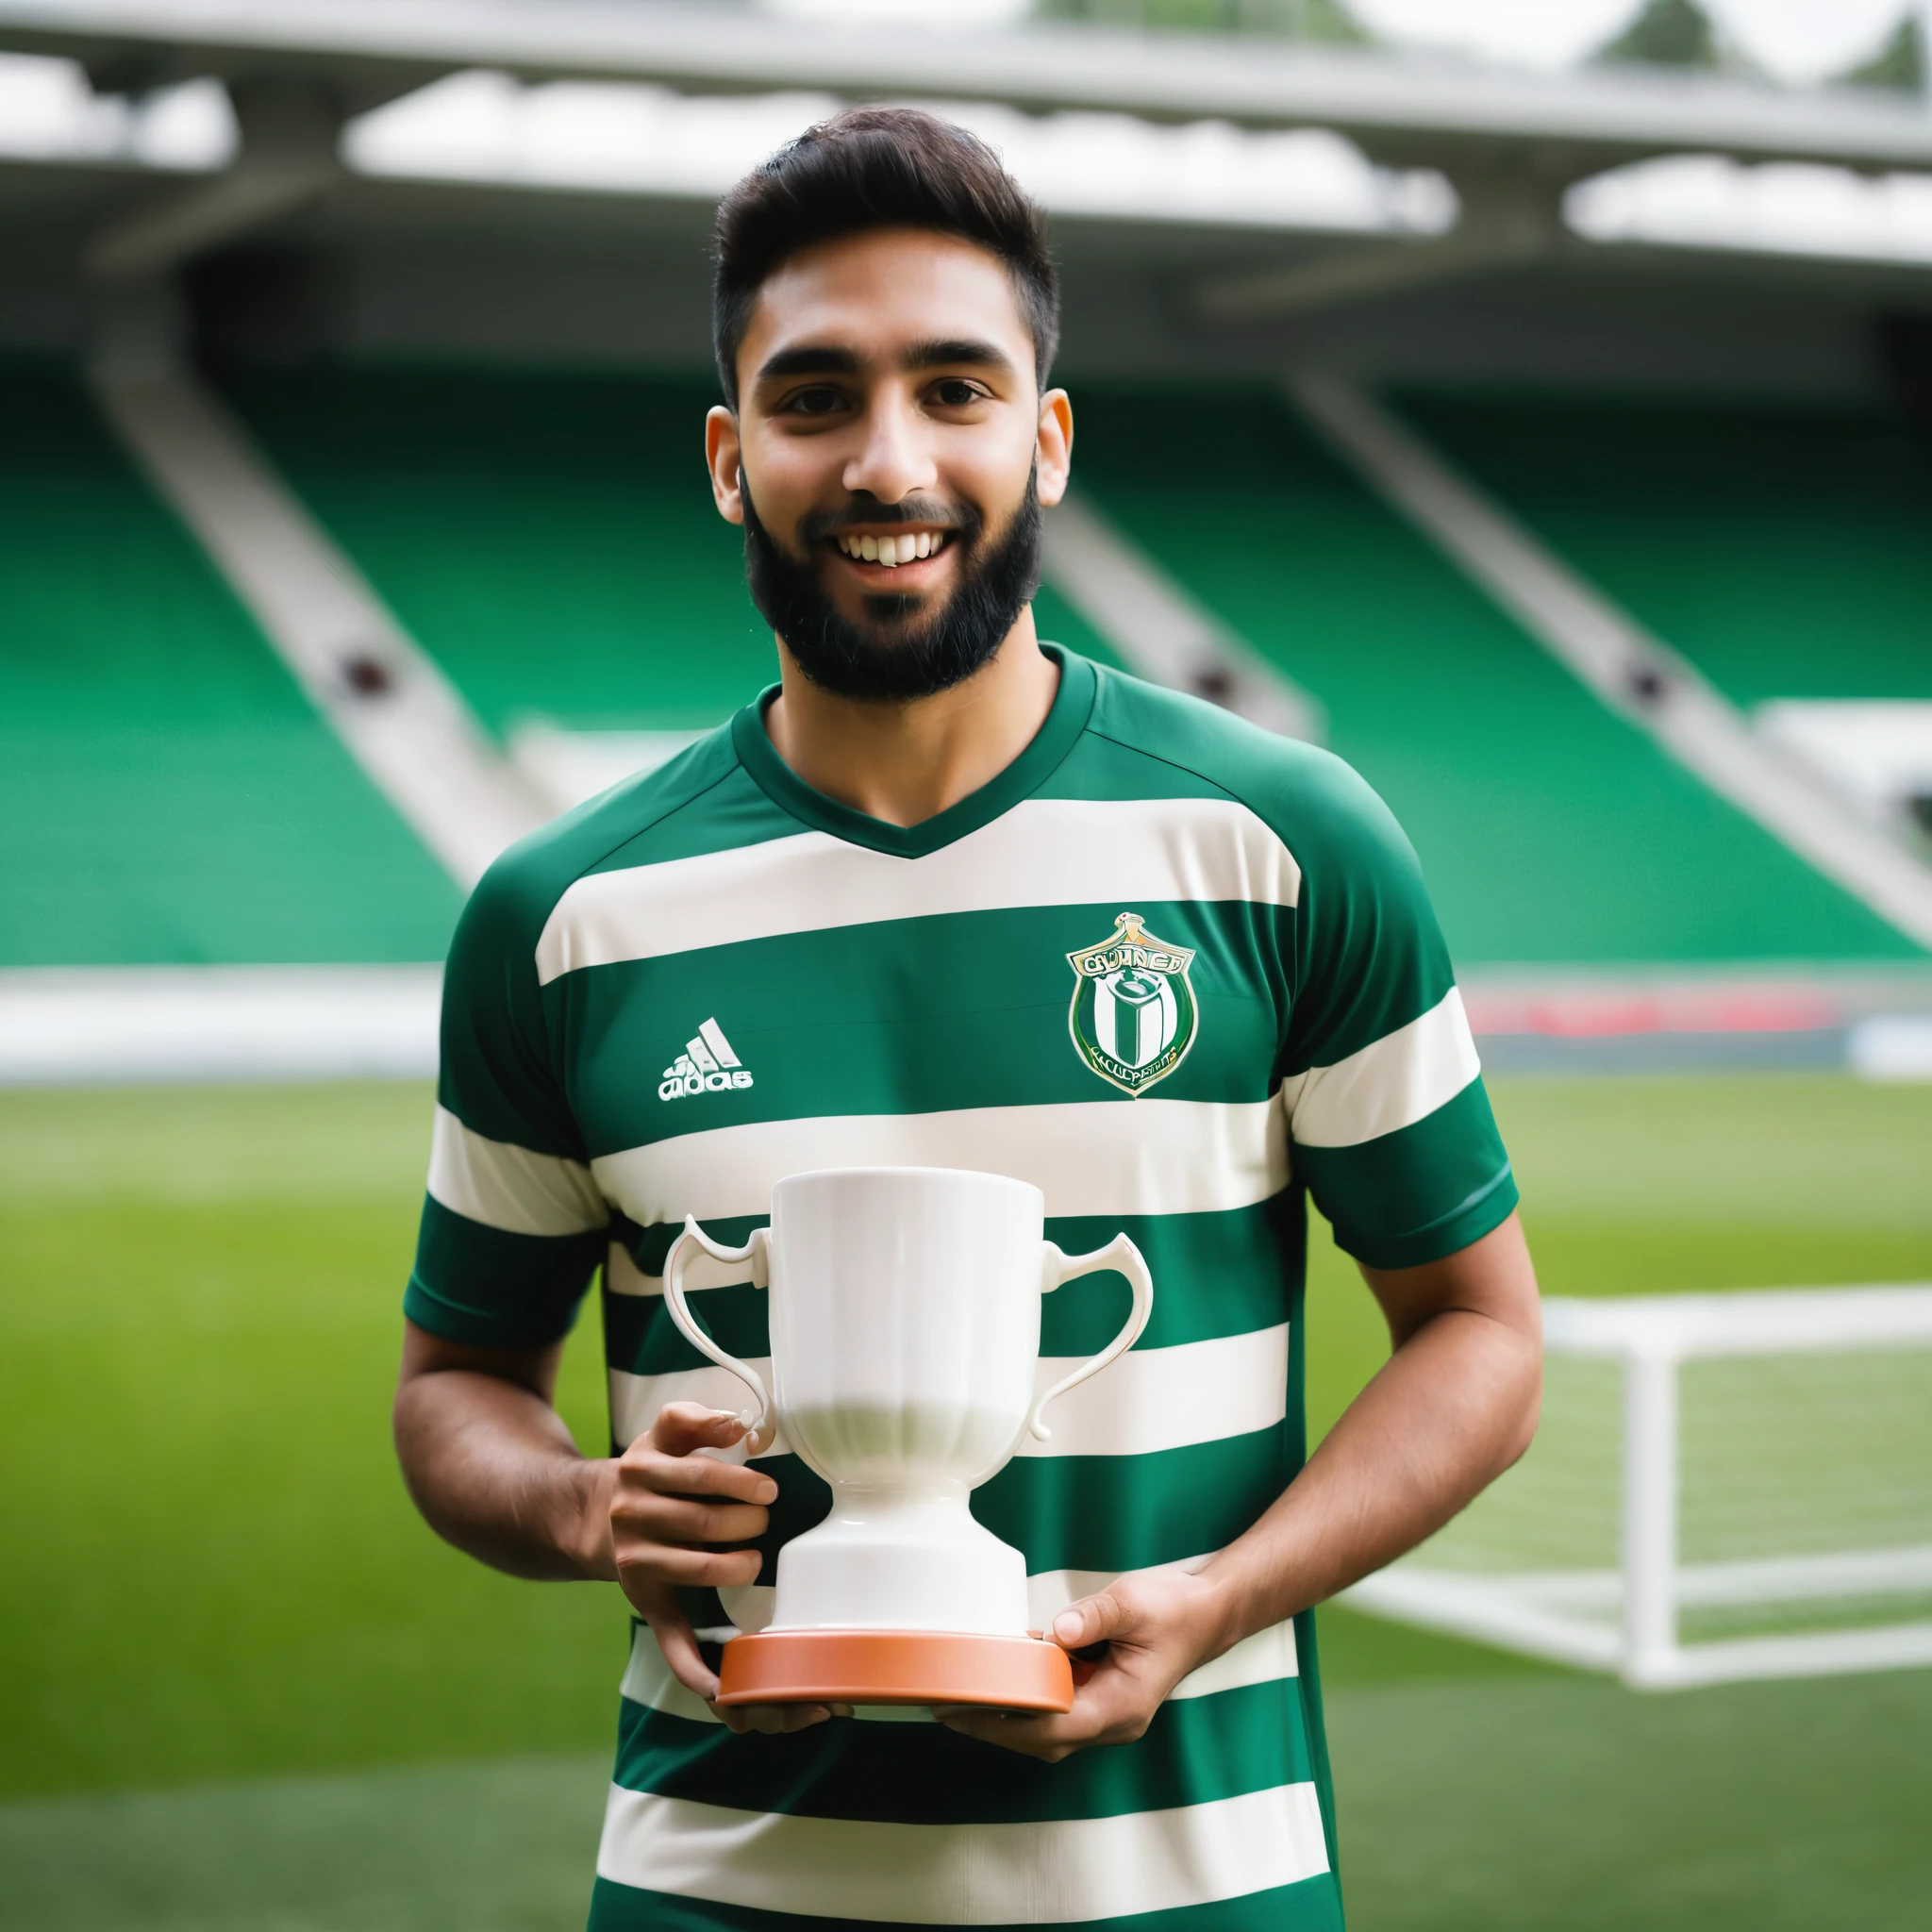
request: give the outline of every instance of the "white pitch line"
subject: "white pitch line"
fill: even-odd
[[[1755,735],[1744,716],[1680,656],[1567,565],[1469,480],[1455,473],[1427,444],[1352,384],[1328,373],[1289,377],[1288,393],[1345,459],[1521,623],[1527,632],[1617,713],[1644,731],[1671,757],[1823,874],[1920,944],[1932,949],[1932,871],[1871,826]]]
[[[0,1087],[327,1080],[348,1078],[434,1078],[439,1064],[440,966],[398,965],[20,968],[0,970]]]
[[[300,504],[221,402],[186,373],[125,375],[98,371],[93,385],[105,413],[159,492],[192,531],[296,679],[372,781],[458,882],[471,887],[499,851],[545,821],[549,809],[488,737],[455,687],[405,632],[356,568]]]
[[[1044,516],[1043,572],[1048,580],[1138,673],[1155,682],[1201,696],[1280,735],[1321,742],[1325,718],[1321,704],[1229,631],[1081,495],[1071,494]]]

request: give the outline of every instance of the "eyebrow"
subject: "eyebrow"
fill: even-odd
[[[805,344],[776,352],[758,369],[758,379],[761,381],[814,374],[857,375],[859,367],[858,358],[851,349],[830,344]]]
[[[933,340],[912,345],[903,358],[903,366],[911,371],[963,364],[1008,371],[1013,367],[1010,358],[995,345],[987,341],[966,339]]]
[[[775,352],[758,370],[757,379],[760,382],[814,375],[858,375],[861,364],[854,350],[832,343],[800,344]],[[1013,369],[1010,358],[992,342],[971,339],[938,339],[911,344],[901,358],[901,366],[911,372],[963,365],[1007,371]]]

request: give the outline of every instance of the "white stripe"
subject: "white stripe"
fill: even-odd
[[[1247,807],[1224,798],[1168,798],[1125,801],[1025,800],[974,832],[916,860],[891,856],[817,832],[578,878],[558,901],[537,944],[537,968],[544,984],[574,970],[791,934],[894,920],[1015,908],[1106,904],[1129,908],[1153,901],[1246,901],[1291,907],[1298,902],[1300,868],[1276,835]]]
[[[485,1138],[471,1130],[441,1106],[436,1108],[427,1191],[444,1208],[483,1224],[508,1232],[539,1236],[564,1236],[607,1225],[609,1210],[589,1170],[580,1163]]]
[[[1419,1123],[1464,1090],[1481,1072],[1458,989],[1452,987],[1436,1008],[1332,1065],[1314,1068],[1283,1083],[1283,1096],[1294,1142],[1310,1147],[1351,1147]]]
[[[1190,1699],[1298,1676],[1298,1658],[1292,1622],[1285,1620],[1253,1634],[1182,1678],[1169,1694],[1171,1700]]]
[[[1048,1216],[1156,1214],[1218,1211],[1258,1204],[1280,1191],[1288,1181],[1286,1118],[1277,1102],[1228,1103],[1170,1101],[1154,1098],[903,1114],[831,1116],[720,1127],[598,1157],[591,1166],[602,1191],[641,1225],[767,1213],[775,1182],[800,1171],[856,1165],[926,1165],[1004,1174],[1041,1188]]]
[[[609,1246],[607,1261],[607,1286],[615,1293],[643,1297],[662,1295],[663,1276],[643,1274],[625,1246],[614,1241]],[[751,1283],[750,1261],[722,1262],[701,1248],[693,1254],[684,1273],[686,1292]]]
[[[1314,1785],[1300,1782],[1190,1807],[1091,1819],[991,1824],[902,1824],[737,1810],[612,1787],[596,1869],[602,1878],[631,1887],[760,1909],[809,1912],[824,1918],[928,1924],[1060,1924],[1191,1907],[1295,1883],[1329,1870]]]
[[[1166,1347],[1131,1349],[1096,1376],[1059,1398],[1045,1413],[1052,1436],[1043,1443],[1025,1434],[1015,1453],[1021,1457],[1144,1455],[1244,1435],[1277,1424],[1286,1417],[1289,1325],[1284,1323],[1269,1329]],[[1037,1365],[1036,1396],[1079,1366],[1085,1357],[1041,1357]]]
[[[1024,1434],[1014,1454],[1024,1457],[1145,1455],[1247,1434],[1280,1424],[1286,1413],[1289,1327],[1286,1323],[1268,1329],[1163,1348],[1130,1350],[1097,1376],[1063,1396],[1047,1413],[1053,1435],[1044,1443]],[[625,1444],[649,1427],[663,1405],[677,1400],[746,1413],[751,1398],[745,1385],[724,1369],[709,1366],[643,1376],[610,1369],[610,1408],[615,1438]],[[1080,1365],[1085,1357],[1041,1357],[1036,1366],[1035,1397]],[[757,1357],[749,1364],[770,1382],[770,1357]],[[788,1453],[781,1436],[765,1454]]]
[[[1290,394],[1353,465],[1554,657],[1625,721],[1647,732],[1663,751],[1821,873],[1922,945],[1932,946],[1932,874],[1906,846],[1865,820],[1797,761],[1781,756],[1697,669],[1567,564],[1487,494],[1449,468],[1424,441],[1351,384],[1333,375],[1310,374],[1289,383]]]

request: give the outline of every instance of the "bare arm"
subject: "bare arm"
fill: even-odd
[[[620,1458],[585,1458],[551,1403],[562,1345],[531,1352],[485,1350],[449,1342],[408,1322],[393,1415],[394,1437],[406,1483],[425,1519],[448,1541],[491,1566],[527,1578],[615,1580],[655,1634],[679,1680],[706,1699],[718,1689],[675,1591],[679,1585],[727,1587],[754,1582],[761,1562],[758,1552],[715,1546],[745,1543],[764,1532],[776,1486],[766,1474],[699,1452],[730,1448],[745,1432],[736,1417],[687,1404],[669,1405]],[[828,1717],[825,1706],[719,1712],[734,1729],[788,1730]]]
[[[1512,1217],[1459,1253],[1416,1269],[1362,1271],[1389,1323],[1394,1351],[1287,1490],[1251,1528],[1195,1574],[1134,1573],[1060,1613],[1053,1636],[1074,1651],[1107,1640],[1109,1649],[1065,1715],[1024,1719],[965,1710],[943,1714],[954,1727],[1053,1760],[1089,1744],[1138,1738],[1179,1677],[1249,1635],[1321,1601],[1417,1543],[1448,1520],[1524,1451],[1535,1431],[1541,1391],[1541,1326],[1536,1280],[1519,1221]]]
[[[529,1353],[475,1348],[445,1341],[407,1321],[404,1352],[392,1415],[395,1442],[406,1484],[422,1515],[443,1539],[489,1565],[519,1576],[546,1579],[616,1578],[609,1524],[610,1462],[583,1457],[552,1404],[562,1344]]]

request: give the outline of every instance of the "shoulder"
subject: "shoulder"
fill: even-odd
[[[661,854],[653,848],[683,844],[689,823],[713,795],[741,774],[727,723],[656,769],[624,781],[556,819],[508,848],[491,863],[475,888],[458,924],[456,954],[535,957],[536,942],[564,896],[578,880],[611,865],[645,863]]]
[[[1305,872],[1391,864],[1413,870],[1415,856],[1392,813],[1368,782],[1344,760],[1319,746],[1272,733],[1203,700],[1102,668],[1089,726],[1089,734],[1115,748],[1123,759],[1141,762],[1150,780],[1157,766],[1165,766],[1175,790],[1220,792],[1246,807],[1284,843]]]

